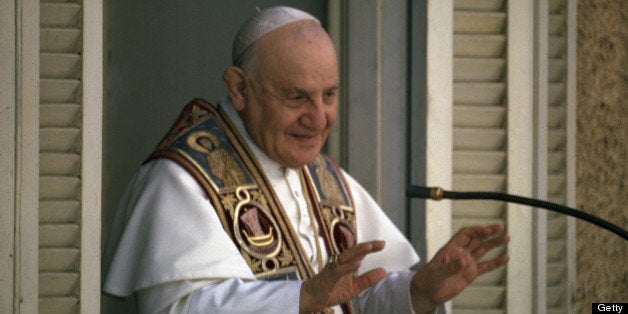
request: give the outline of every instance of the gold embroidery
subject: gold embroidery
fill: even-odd
[[[249,267],[250,268],[255,272],[255,270],[252,261],[250,257],[245,251],[241,249],[240,252],[243,258]]]
[[[231,219],[235,218],[234,217],[235,207],[237,200],[233,194],[227,194],[226,196],[225,194],[221,200],[221,202],[224,208],[229,212]]]
[[[208,115],[207,111],[201,110],[201,108],[197,107],[193,107],[190,114],[191,124],[195,124],[202,119],[208,116]]]
[[[210,167],[209,169],[223,184],[224,189],[234,188],[246,184],[246,178],[240,167],[233,156],[227,151],[220,147],[220,141],[216,135],[207,131],[198,131],[188,136],[187,142],[190,147],[200,152],[207,154],[207,161]]]
[[[326,207],[324,209],[323,207],[322,214],[323,218],[326,224],[330,226],[331,222],[335,217],[333,214],[331,209]]]
[[[344,202],[341,192],[335,178],[328,170],[324,161],[320,156],[316,161],[316,172],[320,181],[321,189],[322,189],[321,193],[326,197],[327,201],[338,204],[343,204]]]
[[[241,247],[255,258],[262,259],[275,257],[279,253],[282,246],[281,235],[279,228],[276,222],[259,202],[251,199],[251,195],[247,189],[239,187],[236,191],[236,195],[239,200],[236,206],[233,221],[233,228],[236,239]]]
[[[273,234],[273,227],[269,227],[269,231],[265,233],[262,226],[257,212],[257,208],[251,208],[241,215],[241,218],[244,223],[245,227],[243,232],[248,242],[252,245],[260,247],[269,245],[275,240]],[[251,233],[252,235],[248,234]]]
[[[328,248],[330,248],[333,254],[339,254],[357,243],[356,237],[355,216],[350,195],[345,195],[346,189],[341,174],[340,170],[335,167],[332,162],[321,154],[314,163],[303,168],[303,175],[307,186],[317,196],[321,203],[317,203],[313,200],[309,200],[318,214],[318,220]]]
[[[281,253],[278,257],[278,259],[280,262],[282,267],[288,266],[294,258],[290,251],[285,248],[287,247],[283,247],[281,251]]]
[[[260,191],[254,190],[250,192],[250,193],[253,199],[257,201],[263,205],[263,207],[267,208],[268,207],[268,203],[265,197]]]

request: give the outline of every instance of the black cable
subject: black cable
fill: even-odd
[[[431,187],[411,186],[406,191],[406,196],[410,198],[427,198],[435,200],[447,199],[460,200],[475,200],[486,199],[510,202],[517,203],[534,207],[544,208],[556,212],[571,216],[587,221],[621,236],[624,240],[628,240],[628,232],[620,227],[598,217],[572,208],[549,202],[510,194],[493,192],[460,192],[446,191],[438,187]]]

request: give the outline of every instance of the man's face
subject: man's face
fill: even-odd
[[[236,108],[240,113],[248,132],[259,147],[273,160],[286,167],[297,168],[316,159],[337,116],[339,78],[335,53],[332,43],[327,36],[298,36],[292,39],[289,34],[283,34],[288,25],[266,35],[259,47],[260,66],[258,75],[247,84],[243,108]]]

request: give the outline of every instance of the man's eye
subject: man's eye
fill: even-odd
[[[337,92],[335,91],[329,91],[331,92],[326,92],[324,95],[324,101],[325,103],[329,103],[335,101],[337,97]]]

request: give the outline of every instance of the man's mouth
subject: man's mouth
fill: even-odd
[[[314,134],[292,134],[292,137],[296,138],[298,141],[303,142],[311,142],[318,141],[319,135],[316,133],[312,133]]]

